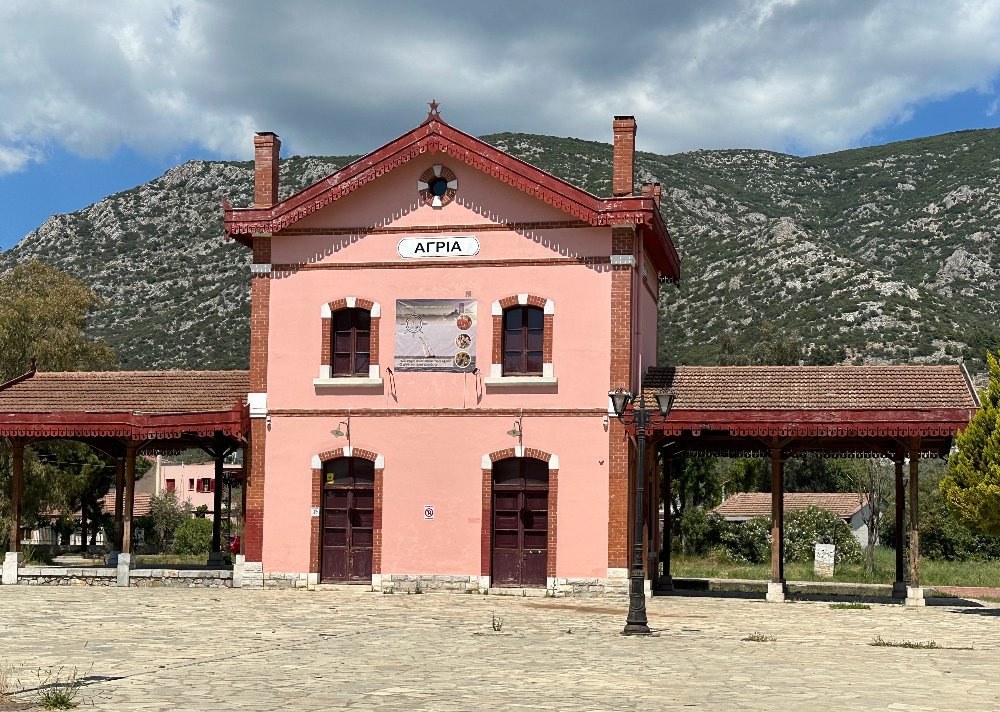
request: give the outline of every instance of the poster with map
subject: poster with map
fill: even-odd
[[[476,301],[470,299],[428,300],[421,299],[396,301],[396,320],[394,370],[401,372],[414,371],[472,372],[476,366],[475,352],[476,344]]]

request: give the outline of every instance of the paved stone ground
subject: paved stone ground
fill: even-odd
[[[649,604],[650,621],[659,634],[651,638],[620,637],[624,616],[623,602],[447,594],[383,595],[358,591],[264,591],[5,587],[0,592],[0,662],[20,666],[19,681],[29,688],[38,683],[35,670],[49,666],[76,668],[88,682],[81,695],[95,710],[609,710],[624,709],[801,710],[986,710],[1000,707],[1000,608],[873,606],[871,610],[832,610],[826,602],[768,604],[761,601],[677,596],[653,598]],[[950,649],[922,650],[868,646],[875,636],[891,641],[933,641]],[[741,639],[754,632],[775,638],[774,642],[748,642]],[[490,629],[493,612],[504,619],[501,634]]]

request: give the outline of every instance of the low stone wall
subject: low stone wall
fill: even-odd
[[[17,573],[17,585],[72,586],[117,586],[117,569],[106,567],[85,568],[57,567],[19,567]]]
[[[130,587],[145,588],[170,587],[201,588],[232,588],[233,571],[219,569],[213,570],[140,569],[135,569],[130,572],[129,583]]]
[[[109,567],[78,568],[66,567],[19,567],[17,574],[17,585],[59,586],[119,586],[119,569]],[[233,573],[227,570],[131,569],[129,573],[129,587],[153,587],[224,588],[232,587]]]

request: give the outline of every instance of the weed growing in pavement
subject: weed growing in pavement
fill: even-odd
[[[902,641],[892,641],[882,639],[880,635],[877,635],[868,645],[878,647],[890,647],[914,649],[941,649],[942,647],[932,640],[924,642],[904,640]]]
[[[0,663],[0,702],[6,702],[11,701],[12,688],[15,683],[15,672],[13,666],[4,663]]]
[[[79,705],[79,698],[82,682],[75,667],[67,674],[65,668],[51,669],[44,671],[38,670],[38,683],[37,704],[48,710],[65,710],[74,708]]]
[[[413,592],[415,594],[422,594],[423,590],[419,580],[417,580],[414,587]]]
[[[741,640],[745,642],[776,642],[776,637],[755,631]]]
[[[831,609],[846,610],[870,610],[872,605],[861,603],[833,603],[829,605]]]
[[[494,632],[501,632],[504,624],[504,618],[500,616],[497,616],[495,612],[492,615],[492,628]]]

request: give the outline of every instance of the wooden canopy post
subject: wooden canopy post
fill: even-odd
[[[904,534],[905,498],[905,492],[903,474],[904,457],[902,452],[898,452],[894,455],[895,475],[895,522],[894,535],[895,557],[895,578],[892,591],[893,598],[901,599],[906,597],[905,566],[905,538]]]
[[[662,540],[660,551],[660,561],[662,565],[662,574],[659,580],[659,590],[673,590],[671,570],[672,522],[671,502],[672,504],[671,484],[673,465],[673,457],[665,455],[663,459],[663,473],[662,498],[664,509],[663,525],[661,534]]]
[[[22,505],[24,482],[24,456],[25,440],[21,438],[10,438],[12,449],[12,489],[10,535],[9,552],[21,552],[20,522],[22,511]]]
[[[209,563],[223,563],[224,555],[222,548],[221,526],[224,459],[221,449],[215,451],[214,466],[213,522],[211,550]]]
[[[650,495],[647,500],[647,508],[649,525],[647,555],[648,564],[647,576],[651,583],[651,588],[656,589],[659,576],[659,544],[661,540],[659,529],[658,507],[659,503],[659,462],[656,449],[651,450],[650,465],[649,487]]]
[[[125,459],[122,457],[115,457],[116,471],[115,482],[114,525],[115,535],[114,550],[118,552],[122,552],[123,530],[123,510],[125,475]]]
[[[906,605],[924,606],[923,590],[920,586],[919,575],[919,518],[918,495],[920,447],[918,437],[910,449],[909,486],[909,584],[907,588]]]
[[[767,601],[778,602],[784,601],[785,591],[785,585],[783,565],[784,538],[783,515],[783,485],[784,461],[781,448],[772,447],[770,456],[771,466],[772,511],[771,516],[771,581],[768,586],[766,597]]]
[[[122,530],[123,534],[121,552],[127,554],[132,555],[134,495],[136,472],[136,461],[137,443],[131,440],[126,441],[125,474],[124,511]]]

